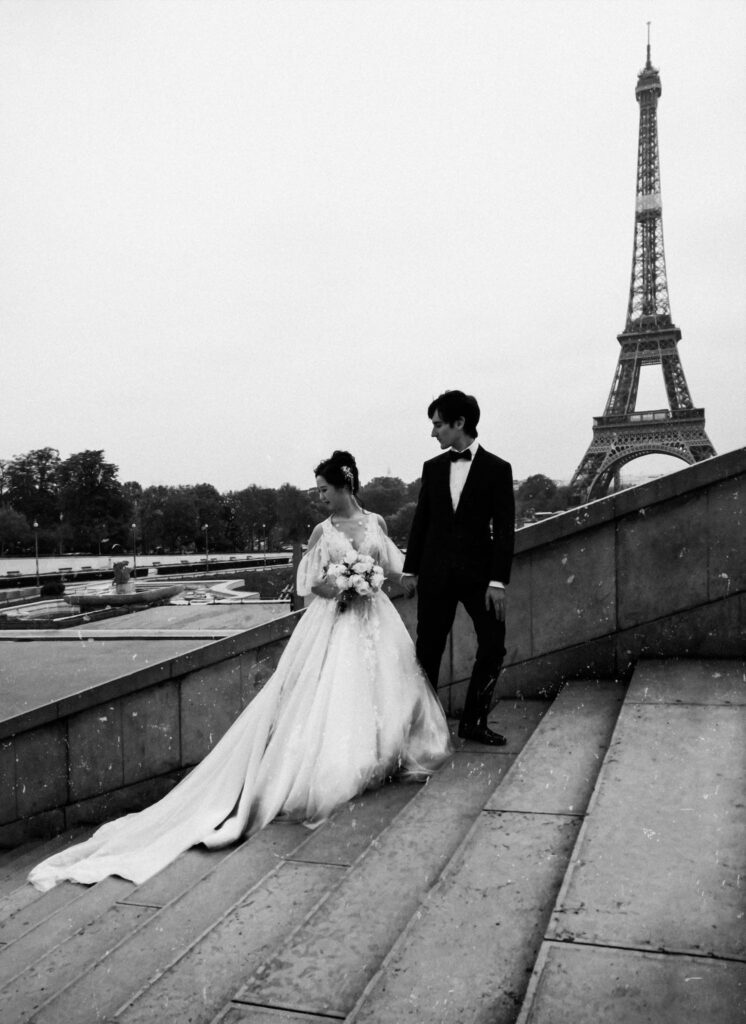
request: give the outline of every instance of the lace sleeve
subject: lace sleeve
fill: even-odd
[[[329,560],[323,535],[306,553],[302,558],[298,567],[296,582],[296,589],[299,596],[306,597],[312,594],[312,587],[322,579],[324,567]]]
[[[382,565],[387,577],[393,574],[397,575],[401,573],[404,565],[404,555],[389,537],[384,535],[384,542],[382,555],[383,559]]]
[[[379,534],[378,541],[380,548],[379,560],[386,576],[398,575],[402,572],[404,561],[404,555],[394,543],[383,529],[379,526]]]

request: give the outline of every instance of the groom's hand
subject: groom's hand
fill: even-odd
[[[418,577],[416,575],[406,574],[401,574],[399,582],[402,589],[407,597],[410,598],[414,596],[417,586]]]
[[[505,621],[506,603],[506,594],[505,589],[500,587],[488,586],[485,595],[485,606],[488,612],[493,611],[497,620],[500,621]]]

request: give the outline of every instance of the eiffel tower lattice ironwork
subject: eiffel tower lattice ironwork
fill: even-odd
[[[621,351],[604,414],[593,421],[593,439],[572,479],[571,488],[587,501],[605,494],[623,466],[640,456],[656,453],[670,455],[692,464],[717,454],[705,431],[704,408],[694,408],[677,349],[682,332],[671,321],[664,252],[656,106],[662,90],[658,70],[651,64],[648,34],[647,63],[638,76],[636,96],[640,109],[634,246],[630,290],[625,330],[618,336]],[[669,408],[637,412],[636,405],[641,367],[654,364],[661,366]]]

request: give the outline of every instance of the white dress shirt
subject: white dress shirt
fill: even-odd
[[[479,440],[474,440],[467,450],[471,452],[471,460],[459,460],[450,463],[450,490],[453,509],[456,511],[467,478],[477,451],[479,447]],[[452,448],[451,451],[457,451]]]

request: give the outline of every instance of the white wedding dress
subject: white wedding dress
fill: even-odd
[[[201,843],[210,848],[221,847],[262,828],[279,815],[315,826],[325,820],[335,808],[395,774],[424,779],[446,760],[452,748],[443,710],[415,659],[413,643],[387,595],[382,592],[354,602],[341,613],[335,600],[315,597],[293,632],[272,677],[207,756],[175,788],[153,806],[101,826],[89,840],[48,858],[33,869],[28,879],[42,891],[65,879],[90,884],[116,874],[140,884],[172,862],[182,851]],[[298,593],[307,596],[329,562],[341,560],[353,544],[328,518],[322,525],[321,537],[302,559],[298,574]],[[403,557],[381,528],[375,515],[368,513],[357,551],[372,555],[387,573],[401,571]]]

